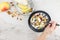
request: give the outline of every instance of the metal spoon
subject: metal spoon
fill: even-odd
[[[56,24],[56,26],[60,26],[60,24]]]
[[[60,24],[56,24],[56,26],[60,26]],[[52,26],[52,23],[48,23],[51,24]]]

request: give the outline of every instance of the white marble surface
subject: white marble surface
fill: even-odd
[[[17,21],[16,19],[11,18],[9,15],[6,14],[6,13],[0,13],[0,40],[35,40],[37,35],[39,35],[40,33],[37,33],[33,31],[29,28],[29,26],[28,26],[28,18],[29,18],[29,16],[23,16],[21,15],[22,18],[22,21],[20,21],[19,20]],[[36,6],[34,7],[36,10],[42,10],[48,12],[52,19],[52,20],[55,20],[57,23],[60,23],[60,0],[33,0],[34,5]],[[60,40],[60,26],[59,27],[57,26],[56,30],[51,34],[51,36],[48,37],[47,40]],[[0,0],[0,2],[3,1],[3,0]],[[5,1],[5,0],[4,0]]]

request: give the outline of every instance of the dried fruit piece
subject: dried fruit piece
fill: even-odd
[[[22,20],[22,18],[19,19]]]
[[[10,2],[10,4],[13,4],[13,2]]]
[[[13,13],[11,11],[7,11],[7,12],[9,15]]]
[[[12,14],[12,17],[14,17],[18,16],[16,9]]]
[[[14,4],[10,5],[13,6],[14,6]]]
[[[17,19],[18,21],[18,16]]]
[[[12,17],[15,17],[16,15],[17,14],[12,14]]]
[[[10,2],[11,6],[14,6],[14,3],[12,2]]]
[[[31,9],[28,11],[32,12],[33,8],[29,8]]]

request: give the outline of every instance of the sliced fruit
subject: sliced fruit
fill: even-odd
[[[21,10],[23,13],[27,13],[31,11],[31,9],[27,6],[22,4],[18,4],[18,6]]]

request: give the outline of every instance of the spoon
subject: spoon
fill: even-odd
[[[56,24],[56,26],[60,26],[60,24]],[[51,24],[52,26],[52,23],[48,23]]]

